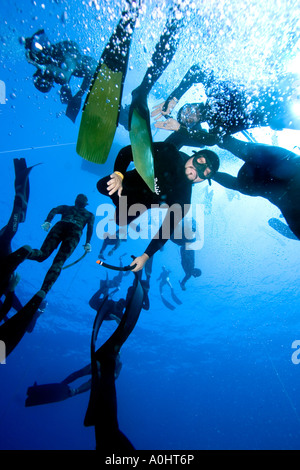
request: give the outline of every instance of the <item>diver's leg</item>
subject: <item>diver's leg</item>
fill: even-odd
[[[152,56],[151,61],[151,66],[148,68],[140,86],[138,91],[142,91],[148,95],[153,86],[160,77],[174,56],[178,46],[179,38],[178,30],[183,21],[183,15],[180,20],[174,16],[170,19],[168,19],[164,28],[163,32]]]
[[[48,293],[58,278],[61,272],[63,266],[65,262],[71,255],[77,246],[79,242],[81,234],[76,233],[78,232],[74,232],[71,234],[62,241],[59,251],[55,257],[53,262],[45,277],[42,285],[41,290]]]
[[[13,208],[8,224],[0,230],[0,258],[11,253],[11,241],[17,232],[19,223],[25,222],[29,194],[29,180],[28,178],[31,168],[27,168],[26,162],[24,158],[19,159],[14,159],[15,177],[15,196]]]
[[[40,262],[42,262],[48,258],[59,245],[61,243],[63,235],[63,228],[58,222],[49,232],[40,249],[33,249],[29,256],[28,255],[28,259]]]

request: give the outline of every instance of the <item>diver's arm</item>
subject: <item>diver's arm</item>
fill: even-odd
[[[262,145],[250,142],[245,142],[235,138],[231,136],[224,136],[222,142],[218,144],[218,146],[230,152],[237,157],[246,162],[250,162],[257,151],[258,146]]]
[[[238,178],[231,175],[227,173],[221,172],[217,172],[212,179],[221,185],[229,189],[235,190],[239,191]]]
[[[51,222],[55,216],[55,215],[62,214],[67,206],[65,205],[61,205],[57,207],[52,209],[49,213],[46,219],[45,218],[45,222]]]
[[[94,226],[95,217],[94,216],[91,212],[90,214],[90,217],[88,222],[86,238],[86,244],[89,244],[91,240],[93,232]]]
[[[149,258],[153,256],[158,250],[160,250],[171,237],[176,227],[187,213],[190,207],[190,204],[184,204],[183,208],[180,204],[173,204],[168,210],[161,226],[156,234],[152,239],[145,251]],[[178,210],[175,208],[178,207]]]
[[[175,98],[179,101],[179,100],[193,84],[198,83],[202,83],[205,88],[210,85],[214,78],[214,75],[212,71],[206,69],[201,67],[197,64],[191,67],[188,71],[179,85],[175,90],[171,93],[166,101],[166,103],[170,101]]]
[[[133,160],[133,158],[131,146],[127,146],[123,148],[122,148],[118,154],[114,165],[114,172],[119,172],[123,175],[124,175],[128,167]]]

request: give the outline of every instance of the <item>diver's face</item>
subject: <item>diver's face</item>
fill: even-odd
[[[195,104],[188,104],[182,109],[180,117],[180,122],[181,124],[186,126],[187,127],[192,127],[196,124],[200,122],[201,122],[202,114],[201,114],[199,105]]]
[[[198,173],[194,165],[193,164],[193,157],[192,157],[186,162],[185,167],[185,174],[188,180],[192,182],[192,183],[196,183],[201,182],[205,180],[205,178],[203,178],[199,177]],[[206,158],[203,156],[199,156],[196,161],[200,164],[206,164]],[[203,175],[207,178],[210,173],[211,173],[211,169],[208,167],[206,167],[203,173]]]

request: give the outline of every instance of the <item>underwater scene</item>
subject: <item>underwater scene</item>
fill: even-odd
[[[20,0],[1,3],[0,38],[0,450],[98,450],[107,455],[131,455],[136,451],[265,450],[300,450],[300,336],[299,299],[300,171],[300,3],[295,0],[79,0]]]

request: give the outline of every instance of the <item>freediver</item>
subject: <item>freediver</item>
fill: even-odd
[[[53,262],[44,279],[41,290],[46,295],[50,290],[58,278],[65,262],[71,255],[77,246],[82,235],[83,230],[87,225],[86,241],[84,247],[86,253],[92,252],[90,243],[93,232],[94,222],[94,215],[85,208],[88,203],[88,198],[83,194],[78,194],[75,201],[75,205],[71,206],[65,205],[61,205],[52,209],[49,213],[45,221],[41,226],[44,230],[48,232],[51,226],[51,222],[56,215],[61,215],[61,220],[54,225],[49,232],[40,249],[31,249],[27,259],[42,262],[48,258],[53,252],[60,245],[58,252],[55,257]]]
[[[219,167],[219,160],[216,154],[208,150],[198,153],[193,157],[178,151],[174,145],[163,142],[157,142],[152,145],[155,176],[155,193],[151,190],[137,170],[127,171],[128,166],[133,160],[133,152],[140,143],[143,149],[144,142],[132,143],[132,133],[130,136],[132,145],[121,149],[114,164],[114,173],[98,181],[97,186],[99,192],[110,197],[116,207],[116,222],[118,226],[123,226],[132,222],[136,217],[153,206],[168,205],[168,211],[163,223],[160,228],[158,233],[152,240],[143,255],[136,258],[134,272],[138,271],[143,268],[147,260],[157,252],[166,242],[170,237],[175,227],[185,215],[187,210],[190,206],[192,190],[192,184],[209,180]],[[132,92],[132,101],[129,113],[129,131],[133,126],[133,115],[136,110],[142,121],[144,115],[146,122],[149,116],[147,102],[147,96],[153,86],[165,69],[175,53],[178,39],[177,29],[181,22],[173,18],[167,23],[159,42],[156,47],[151,60],[151,65],[147,70],[140,86]],[[128,215],[128,209],[135,204],[140,204],[138,215]],[[173,204],[178,208],[176,212],[170,209]],[[149,137],[151,140],[151,134],[149,130]]]
[[[231,153],[245,162],[239,171],[236,178],[228,173],[218,172],[212,177],[215,181],[226,188],[238,191],[243,194],[251,196],[259,196],[267,199],[273,204],[279,208],[290,229],[297,238],[300,239],[300,206],[299,202],[300,182],[300,156],[286,149],[265,144],[250,142],[244,142],[228,135],[219,146]]]
[[[62,104],[67,104],[66,114],[74,123],[80,110],[82,97],[88,90],[97,66],[97,61],[93,58],[82,53],[77,43],[73,41],[68,40],[52,44],[45,33],[44,29],[41,29],[32,36],[24,40],[27,61],[38,69],[33,76],[33,82],[36,89],[43,93],[48,93],[55,84],[61,85],[60,92],[60,97]],[[71,91],[70,82],[72,77],[84,78],[83,79],[78,92],[73,96]]]
[[[281,130],[285,128],[300,130],[300,118],[295,111],[294,104],[299,103],[300,89],[300,79],[294,74],[287,74],[275,82],[251,90],[242,85],[237,85],[232,82],[216,79],[212,70],[194,64],[188,71],[179,85],[169,96],[166,101],[156,106],[151,113],[157,120],[155,127],[176,132],[168,138],[171,142],[179,139],[183,145],[214,145],[222,142],[224,136],[229,135],[255,127],[269,126],[274,130]],[[177,120],[169,117],[172,111],[186,91],[195,83],[203,84],[207,98],[206,103],[187,103],[181,107],[177,114]],[[209,132],[204,131],[200,125],[205,122],[209,125]],[[167,120],[159,121],[161,117],[169,118]]]

